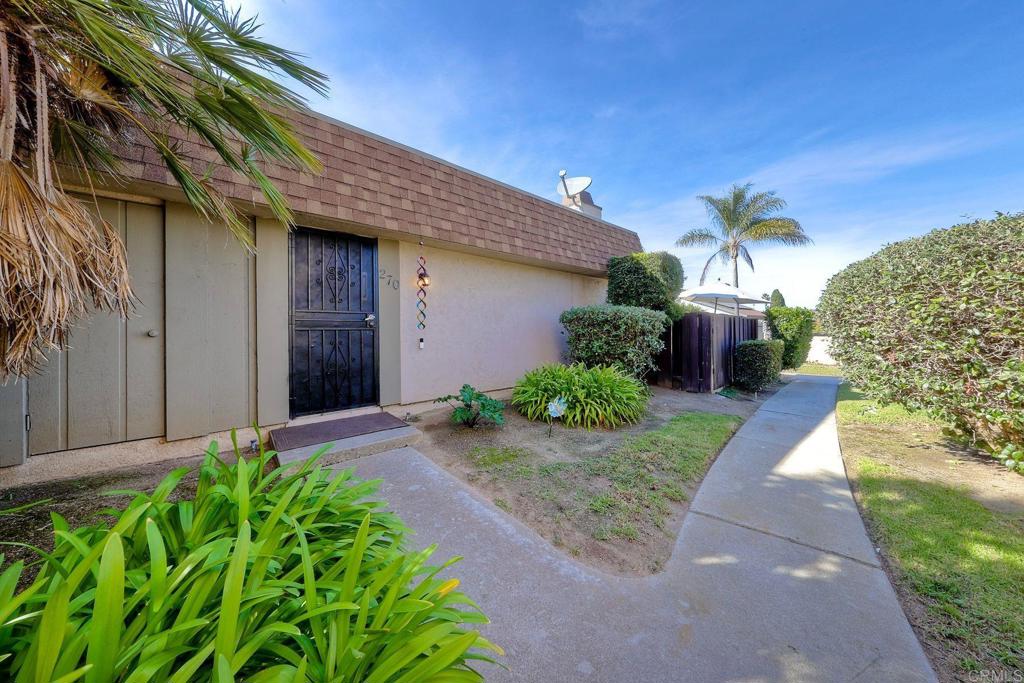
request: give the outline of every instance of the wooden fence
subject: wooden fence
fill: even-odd
[[[733,375],[733,352],[738,342],[758,338],[758,323],[756,319],[706,313],[688,313],[668,328],[664,334],[665,348],[658,356],[658,369],[652,376],[653,384],[695,392],[713,392],[732,383]]]

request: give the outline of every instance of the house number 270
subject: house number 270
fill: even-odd
[[[400,286],[398,278],[387,272],[385,269],[381,268],[379,271],[379,278],[386,286],[390,287],[394,290],[399,290]]]

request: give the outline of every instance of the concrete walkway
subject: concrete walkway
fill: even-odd
[[[382,494],[416,532],[419,544],[439,543],[438,560],[457,554],[466,557],[450,571],[493,620],[483,632],[506,649],[508,671],[486,666],[488,681],[735,682],[884,681],[889,683],[936,680],[869,542],[849,489],[840,454],[834,416],[836,380],[799,378],[768,400],[727,445],[704,481],[683,523],[673,555],[662,573],[646,578],[616,578],[578,564],[519,522],[500,511],[410,447],[353,461],[359,476],[384,479]]]

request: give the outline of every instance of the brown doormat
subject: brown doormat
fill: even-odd
[[[271,431],[270,438],[273,449],[280,452],[311,445],[332,442],[351,437],[407,426],[404,421],[386,412],[358,416],[312,423],[298,426],[281,428]]]

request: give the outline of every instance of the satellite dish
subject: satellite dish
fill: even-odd
[[[587,176],[573,177],[566,177],[566,171],[562,170],[559,174],[561,180],[557,187],[558,194],[564,197],[575,197],[588,188],[592,182],[592,178]]]

